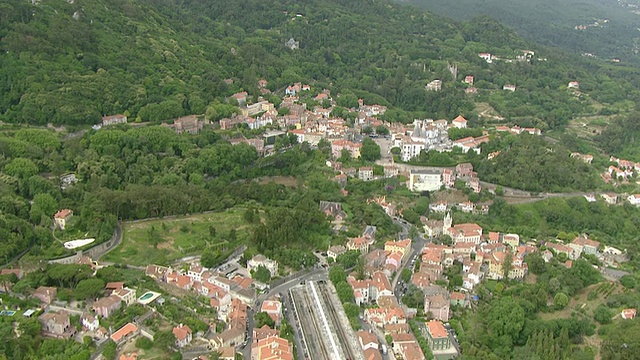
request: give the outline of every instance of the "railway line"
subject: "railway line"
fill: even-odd
[[[359,348],[355,349],[352,348],[354,337],[342,326],[339,325],[345,321],[339,317],[338,312],[334,306],[330,305],[336,302],[331,296],[327,284],[319,282],[318,287],[324,303],[327,304],[328,314],[330,317],[330,321],[335,324],[336,332],[339,341],[345,354],[347,360],[356,360],[363,359],[363,355]]]
[[[317,312],[314,308],[313,304],[313,300],[308,292],[306,287],[302,287],[291,291],[296,316],[305,348],[305,353],[306,357],[311,360],[320,359],[332,359],[330,352],[326,347],[322,334],[321,322],[316,319]]]
[[[345,360],[364,360],[364,357],[351,330],[348,320],[335,306],[340,303],[331,292],[329,286],[324,281],[316,282],[309,281],[305,284],[290,289],[290,297],[294,312],[294,318],[297,324],[297,331],[301,341],[305,358],[309,360],[323,359],[330,360],[336,359]]]

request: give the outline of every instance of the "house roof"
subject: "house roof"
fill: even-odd
[[[109,290],[113,290],[122,289],[124,286],[124,282],[108,282],[105,287],[105,289]]]
[[[137,358],[137,353],[130,353],[128,354],[124,354],[120,355],[119,360],[136,360]]]
[[[122,327],[111,335],[111,339],[117,343],[118,342],[123,338],[132,333],[138,331],[138,327],[132,323],[128,323]]]
[[[34,296],[39,296],[37,295],[44,296],[51,296],[55,297],[57,293],[57,288],[53,287],[49,287],[41,286],[34,292]]]
[[[293,360],[293,355],[291,352],[291,347],[288,341],[278,336],[274,336],[259,341],[257,347],[257,360]]]
[[[380,351],[374,348],[368,348],[368,349],[364,351],[364,354],[365,360],[381,360],[383,359],[381,354]]]
[[[453,122],[466,123],[467,123],[467,120],[463,117],[460,115],[456,117],[453,121]]]
[[[52,311],[47,313],[46,313],[39,316],[39,320],[43,322],[47,322],[52,321],[57,324],[64,324],[69,321],[69,315],[67,312],[63,311],[57,312]]]
[[[451,292],[450,295],[451,300],[460,301],[460,300],[464,300],[466,296],[463,293],[459,292]]]
[[[432,338],[444,338],[448,337],[448,333],[444,326],[442,322],[437,320],[431,320],[426,323],[426,324],[428,331],[430,334]]]
[[[356,336],[357,336],[362,346],[373,343],[377,345],[378,344],[378,340],[375,334],[372,333],[368,331],[363,330],[359,330],[361,331],[356,332]]]
[[[110,295],[110,296],[103,298],[101,298],[93,304],[93,308],[100,308],[104,307],[107,308],[121,302],[122,300],[118,297],[114,295]]]
[[[187,339],[188,335],[192,333],[192,331],[189,327],[188,325],[181,324],[178,326],[173,328],[173,333],[177,340],[182,341],[186,339]]]
[[[73,211],[69,209],[63,209],[55,213],[54,218],[65,219],[69,216],[72,215]]]

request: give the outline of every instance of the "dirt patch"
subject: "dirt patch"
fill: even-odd
[[[468,197],[462,191],[456,190],[448,190],[444,191],[440,191],[432,195],[431,199],[431,203],[434,203],[438,201],[445,201],[449,204],[457,204],[468,201]]]
[[[298,186],[297,185],[298,181],[295,177],[281,176],[271,176],[267,177],[263,177],[256,180],[259,184],[267,184],[273,182],[280,185],[284,185],[290,187]]]
[[[173,249],[174,247],[173,241],[164,241],[166,242],[159,243],[157,246],[158,249]]]

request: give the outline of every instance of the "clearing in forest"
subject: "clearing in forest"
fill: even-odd
[[[209,246],[219,247],[222,252],[235,248],[248,241],[250,234],[250,225],[245,221],[244,216],[245,208],[233,208],[222,212],[211,212],[166,218],[145,220],[125,223],[123,227],[123,239],[121,244],[115,249],[104,257],[104,261],[141,266],[149,264],[157,264],[166,265],[183,257],[201,254],[203,250]]]

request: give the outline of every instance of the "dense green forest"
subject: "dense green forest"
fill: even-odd
[[[0,20],[0,118],[6,122],[48,123],[74,125],[99,123],[101,115],[128,113],[132,119],[158,121],[192,113],[201,114],[225,102],[225,97],[244,89],[254,98],[258,95],[257,79],[266,78],[270,90],[277,91],[296,81],[311,83],[315,91],[327,88],[350,99],[364,98],[365,102],[393,106],[385,118],[395,121],[410,121],[415,117],[452,118],[460,114],[471,115],[474,99],[465,96],[463,83],[453,81],[446,67],[449,62],[458,65],[458,79],[473,73],[480,91],[477,99],[489,102],[505,116],[523,125],[534,124],[544,129],[561,127],[576,113],[594,113],[593,101],[601,102],[610,111],[618,111],[620,101],[637,99],[640,73],[624,68],[615,68],[550,49],[538,49],[495,22],[488,19],[459,24],[409,7],[369,1],[313,0],[306,1],[278,0],[234,2],[212,1],[150,1],[52,0],[36,5],[20,0],[3,2]],[[544,61],[487,64],[476,55],[480,52],[490,52],[507,59],[519,55],[523,49],[533,49]],[[564,88],[571,80],[579,80],[587,98],[575,98]],[[423,86],[434,78],[446,81],[442,91],[428,93]],[[504,84],[516,84],[519,90],[514,93],[499,91]],[[298,41],[300,48],[292,50],[284,45],[290,37]],[[224,79],[234,79],[233,84],[227,84]]]
[[[559,47],[579,53],[591,53],[608,60],[614,57],[635,65],[640,64],[640,60],[634,52],[639,44],[639,37],[636,30],[639,23],[637,16],[627,4],[638,4],[634,1],[584,0],[578,3],[569,1],[545,0],[521,1],[495,0],[482,1],[474,0],[463,0],[452,2],[436,0],[399,0],[400,2],[411,3],[438,14],[462,21],[466,21],[481,15],[491,17],[508,26],[525,38],[538,43]],[[588,26],[583,30],[576,30],[575,27],[581,25]],[[600,26],[591,26],[597,21]]]
[[[482,160],[476,168],[480,178],[485,181],[495,183],[514,188],[538,192],[559,192],[577,190],[587,191],[595,189],[601,181],[598,176],[598,170],[594,167],[574,158],[569,157],[570,152],[561,145],[551,143],[541,137],[524,134],[517,136],[509,135],[503,138],[497,137],[490,142],[483,145],[483,152],[487,154],[496,151],[501,153],[491,160]]]

